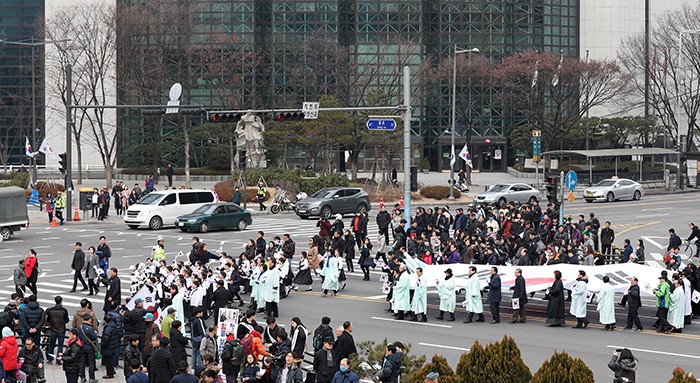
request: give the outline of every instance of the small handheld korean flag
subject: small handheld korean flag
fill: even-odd
[[[472,163],[471,156],[468,149],[467,144],[465,144],[459,154],[459,157],[463,159],[470,168],[473,168]]]
[[[451,148],[450,161],[450,167],[453,168],[456,161],[454,145],[453,144]]]

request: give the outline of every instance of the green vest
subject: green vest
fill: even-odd
[[[55,203],[55,208],[57,209],[61,209],[65,207],[65,201],[62,195],[61,197],[56,198]]]

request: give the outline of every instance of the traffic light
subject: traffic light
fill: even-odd
[[[59,161],[58,159],[59,165],[59,170],[61,174],[65,177],[67,169],[67,153],[65,152],[60,154],[59,155]]]
[[[302,112],[279,112],[274,115],[274,120],[279,121],[303,121],[305,118],[305,114]]]
[[[242,169],[246,168],[247,157],[247,153],[246,149],[240,149],[238,150],[239,158],[239,168]]]
[[[208,113],[208,121],[214,123],[224,123],[237,122],[241,120],[243,113]]]
[[[547,198],[549,202],[556,204],[558,203],[558,187],[559,177],[553,176],[545,176],[545,180],[547,192]]]
[[[186,115],[199,116],[205,113],[206,112],[204,109],[200,108],[180,108],[179,113],[183,115]]]

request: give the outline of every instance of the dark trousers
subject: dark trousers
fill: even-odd
[[[171,175],[167,175],[168,183],[169,187],[172,188],[173,184],[173,176]]]
[[[279,315],[277,302],[266,302],[266,308],[265,306],[266,315],[269,317],[278,317]]]
[[[489,303],[490,311],[494,322],[500,322],[500,301],[496,302],[491,302]]]
[[[665,331],[672,326],[670,324],[667,320],[668,312],[668,308],[663,308],[659,307],[656,314],[657,318],[657,322],[659,325],[659,330],[661,331]]]
[[[81,270],[76,270],[74,274],[74,277],[73,286],[72,290],[76,290],[77,285],[78,281],[80,281],[83,287],[83,289],[88,289],[88,287],[80,271]]]
[[[103,355],[102,361],[102,365],[104,365],[106,369],[106,375],[109,376],[114,376],[116,373],[113,360],[113,356],[112,355],[108,356]]]
[[[55,213],[57,220],[60,220],[60,224],[63,224],[64,222],[63,213],[63,209],[56,209]]]
[[[637,329],[643,329],[643,328],[638,315],[638,307],[629,307],[628,312],[626,328],[632,328],[633,324],[635,325]]]
[[[17,370],[16,369],[14,370],[6,370],[5,373],[6,377],[5,379],[7,383],[16,383],[17,379],[16,381]]]
[[[57,355],[63,353],[63,346],[65,338],[65,333],[51,331],[49,342],[46,352],[46,360],[51,361],[55,358],[50,355]],[[55,347],[58,347],[57,352],[53,353]]]
[[[33,294],[38,296],[37,283],[38,275],[38,270],[35,269],[32,273],[32,276],[27,279],[27,284],[26,286]]]
[[[613,245],[609,244],[602,243],[601,246],[601,253],[607,255],[611,254],[611,250],[612,246]]]
[[[389,245],[389,232],[388,228],[383,228],[385,229],[380,229],[380,234],[384,236],[385,244],[388,245]]]
[[[39,330],[35,331],[37,332],[32,333],[28,331],[27,330],[26,335],[24,338],[26,344],[26,339],[31,338],[37,346],[40,345],[41,333],[41,331]]]
[[[370,279],[369,274],[370,276],[370,271],[369,267],[365,266],[361,266],[361,269],[364,275],[364,280],[368,280]]]
[[[18,295],[18,296],[23,298],[25,295],[25,287],[20,288],[15,286],[16,292]]]
[[[346,264],[349,272],[354,272],[353,259],[351,258],[346,258]]]
[[[51,224],[53,220],[53,211],[48,211],[48,216],[49,224]]]
[[[89,290],[90,290],[89,293],[92,294],[94,289],[94,294],[100,293],[99,292],[99,286],[96,282],[95,279],[88,278]]]
[[[66,372],[65,374],[67,383],[78,383],[79,377],[79,373],[72,373]]]
[[[513,311],[513,321],[517,323],[522,323],[526,322],[526,317],[525,304],[521,303],[520,302],[519,308]]]
[[[85,367],[88,367],[88,375],[90,379],[95,379],[96,364],[95,357],[95,353],[96,352],[84,349],[83,350],[80,363],[80,377],[84,379],[85,377]]]

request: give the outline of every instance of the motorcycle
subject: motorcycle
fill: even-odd
[[[296,207],[296,202],[293,202],[289,199],[284,191],[279,191],[276,195],[275,199],[270,207],[270,212],[275,215],[281,211],[295,211]],[[307,197],[307,193],[301,192],[296,196],[297,203],[301,199]]]
[[[466,182],[463,182],[452,180],[451,181],[455,183],[454,184],[455,189],[459,190],[460,192],[465,193],[469,192],[469,188]],[[450,179],[449,181],[448,179],[448,184],[451,184]]]

